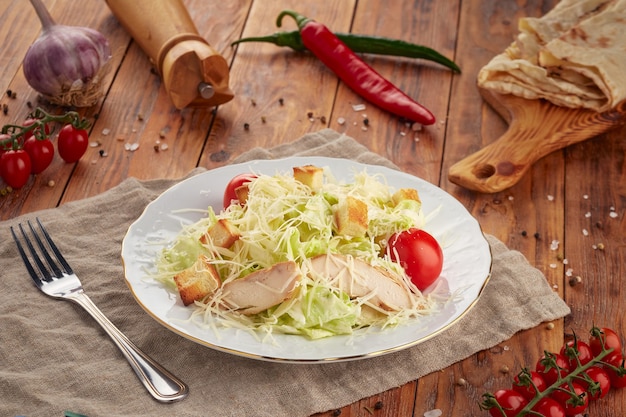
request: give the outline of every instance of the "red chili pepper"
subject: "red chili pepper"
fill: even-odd
[[[277,19],[277,27],[281,26],[283,16],[288,15],[295,19],[300,32],[303,44],[347,85],[362,97],[381,108],[409,120],[429,126],[435,122],[435,117],[429,110],[409,97],[362,60],[340,40],[324,25],[290,10],[285,10],[280,13]]]

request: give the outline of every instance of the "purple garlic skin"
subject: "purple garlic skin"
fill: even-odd
[[[102,76],[101,72],[111,57],[111,50],[108,41],[104,35],[92,28],[60,25],[52,25],[44,29],[41,35],[29,48],[24,59],[23,66],[24,75],[29,85],[37,91],[58,104],[76,105],[80,106],[80,102],[65,102],[61,99],[55,100],[62,96],[86,94],[92,96],[97,95],[92,90],[99,86]]]

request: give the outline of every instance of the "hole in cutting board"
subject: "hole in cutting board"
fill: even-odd
[[[496,169],[493,165],[489,164],[483,164],[475,166],[472,172],[475,177],[479,179],[484,179],[488,178],[492,176],[496,173]]]

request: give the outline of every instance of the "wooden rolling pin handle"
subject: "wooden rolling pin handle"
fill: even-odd
[[[449,170],[448,175],[449,181],[468,189],[489,193],[499,192],[516,184],[537,160],[554,151],[601,134],[626,122],[626,102],[621,103],[613,109],[602,113],[584,109],[574,109],[557,106],[543,100],[527,100],[519,97],[494,95],[490,96],[483,95],[510,123],[508,130],[499,139],[455,164]]]

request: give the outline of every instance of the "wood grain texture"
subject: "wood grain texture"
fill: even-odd
[[[505,135],[509,123],[482,98],[476,86],[477,71],[513,41],[519,17],[545,15],[558,1],[472,0],[457,1],[409,0],[382,2],[375,0],[234,0],[183,0],[200,34],[228,61],[234,100],[218,108],[176,110],[170,101],[149,59],[111,14],[103,0],[87,0],[77,9],[70,0],[44,1],[59,23],[96,27],[107,35],[114,51],[113,64],[107,80],[107,95],[98,106],[79,111],[94,122],[89,137],[94,144],[77,164],[66,164],[57,157],[46,171],[31,178],[25,187],[0,197],[0,219],[7,219],[101,193],[128,178],[179,178],[198,166],[210,169],[225,165],[253,146],[269,147],[292,141],[306,133],[329,127],[351,136],[375,152],[392,160],[404,171],[435,183],[458,199],[477,219],[484,230],[523,254],[573,309],[571,317],[521,332],[505,342],[420,379],[317,416],[397,417],[422,416],[427,411],[440,408],[444,416],[482,416],[476,405],[483,393],[511,385],[512,376],[524,366],[533,366],[545,350],[557,351],[573,331],[584,336],[593,323],[610,326],[625,334],[623,277],[626,260],[626,147],[624,126],[551,152],[536,161],[519,181],[508,189],[487,194],[462,188],[450,181],[450,167]],[[292,9],[325,23],[331,30],[395,37],[435,48],[461,65],[462,74],[454,74],[435,64],[416,60],[363,55],[370,65],[432,111],[438,120],[435,125],[416,130],[384,111],[362,101],[314,56],[267,44],[242,44],[233,49],[229,44],[241,36],[265,35],[276,31],[275,18],[282,9]],[[28,2],[0,0],[1,38],[0,102],[10,106],[6,115],[0,114],[3,124],[24,120],[30,110],[27,102],[38,104],[36,93],[26,83],[20,68],[24,53],[39,31],[16,31],[15,27],[40,27]],[[626,415],[626,393],[616,392],[590,406],[589,415]],[[579,285],[569,285],[570,275],[582,277]],[[19,94],[14,100],[5,95],[7,88]],[[351,106],[366,103],[366,110],[358,112]],[[294,23],[286,19],[284,30],[295,29]],[[140,147],[132,153],[125,145],[136,143]]]

